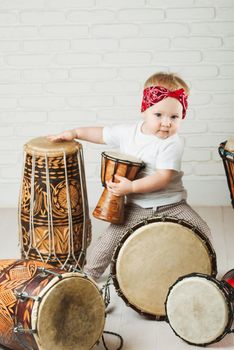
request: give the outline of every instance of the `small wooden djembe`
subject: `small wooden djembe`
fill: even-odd
[[[144,167],[144,163],[138,159],[134,157],[113,152],[103,152],[102,155],[101,173],[101,177],[102,185],[105,187],[96,207],[92,214],[96,218],[116,224],[121,224],[124,219],[124,196],[116,196],[110,193],[106,188],[106,181],[112,180],[114,182],[118,182],[114,177],[117,173],[117,175],[125,177],[131,181],[135,179],[139,171]]]

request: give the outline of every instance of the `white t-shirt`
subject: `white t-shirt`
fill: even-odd
[[[183,186],[182,181],[183,172],[181,170],[181,160],[183,152],[183,144],[177,133],[176,134],[165,139],[161,139],[153,135],[147,135],[142,133],[141,128],[143,121],[133,124],[126,124],[116,125],[109,127],[104,127],[103,132],[103,140],[110,148],[118,148],[120,153],[136,157],[137,158],[145,163],[145,168],[141,170],[137,178],[141,178],[150,175],[154,174],[157,169],[171,169],[175,170],[172,180],[166,189],[148,193],[139,193],[127,195],[127,201],[139,205],[144,208],[166,205],[178,202],[187,197],[187,193]]]

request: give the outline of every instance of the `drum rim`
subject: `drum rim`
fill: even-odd
[[[230,151],[226,149],[225,150],[225,146],[227,142],[228,141],[224,141],[222,142],[221,142],[219,147],[218,150],[220,155],[222,159],[225,159],[229,161],[234,162],[234,153],[233,153]],[[226,156],[230,156],[231,157],[226,157]]]
[[[232,303],[228,298],[230,293],[228,288],[226,284],[222,280],[220,281],[218,280],[213,276],[201,273],[191,273],[179,277],[174,284],[170,286],[165,302],[166,318],[166,322],[168,323],[175,334],[177,336],[188,344],[203,347],[217,342],[224,338],[231,330],[232,324],[234,320],[234,307]],[[225,302],[228,308],[228,318],[226,326],[222,334],[210,342],[197,344],[189,341],[180,336],[174,329],[171,325],[169,320],[167,316],[167,302],[171,292],[176,284],[181,281],[190,277],[200,277],[208,280],[214,282],[219,289],[223,294],[225,299]]]
[[[141,310],[134,305],[132,305],[123,293],[121,289],[117,278],[116,269],[116,264],[120,249],[121,249],[123,244],[127,239],[130,236],[139,228],[145,225],[157,222],[168,222],[173,223],[180,224],[185,227],[190,229],[201,238],[210,254],[211,262],[211,275],[215,277],[217,274],[217,269],[216,254],[208,238],[199,229],[183,219],[179,219],[175,217],[163,216],[156,216],[158,217],[153,217],[140,221],[135,225],[131,228],[124,234],[116,247],[112,256],[110,267],[110,274],[111,274],[114,286],[118,295],[124,300],[125,304],[133,309],[141,315],[146,316],[147,318],[159,321],[166,321],[166,315],[154,315],[145,311]]]
[[[124,164],[135,166],[140,166],[141,168],[145,167],[145,166],[144,162],[139,160],[139,162],[130,161],[126,160],[123,160],[119,158],[119,159],[108,155],[107,152],[108,151],[105,151],[101,153],[101,157],[102,156],[107,159],[112,160],[112,161]]]
[[[47,156],[48,157],[59,157],[63,156],[64,152],[68,157],[68,155],[72,155],[76,153],[80,150],[82,149],[82,144],[76,141],[63,141],[58,143],[54,142],[54,147],[59,144],[61,148],[43,149],[33,149],[32,145],[29,144],[33,141],[46,139],[46,137],[41,136],[43,137],[36,137],[30,140],[24,144],[24,152],[29,155],[32,156],[43,157]],[[70,146],[69,151],[65,146],[63,147],[62,145],[68,145],[69,142]],[[52,145],[52,140],[51,143]]]

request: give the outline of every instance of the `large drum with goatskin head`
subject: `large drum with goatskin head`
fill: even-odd
[[[215,276],[217,272],[216,263],[216,256],[211,244],[206,236],[199,230],[186,221],[170,217],[154,217],[140,222],[126,232],[120,241],[116,249],[112,258],[111,269],[111,273],[117,293],[122,297],[126,304],[141,314],[154,319],[161,320],[165,320],[166,315],[165,308],[165,301],[170,286],[182,275],[194,272],[200,272]]]

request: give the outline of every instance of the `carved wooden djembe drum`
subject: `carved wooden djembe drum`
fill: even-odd
[[[85,259],[87,246],[91,239],[91,223],[88,210],[88,204],[82,148],[81,144],[74,141],[68,142],[52,142],[44,137],[39,137],[28,142],[24,147],[25,153],[22,187],[20,192],[19,205],[19,230],[22,258],[40,260],[64,268],[69,265],[77,266],[82,269]]]
[[[14,350],[23,350],[27,349],[34,350],[87,350],[92,348],[99,340],[103,333],[105,318],[105,305],[101,294],[98,288],[94,282],[86,276],[78,272],[67,272],[35,260],[0,260],[0,343],[5,346]]]
[[[115,180],[115,175],[117,175],[125,177],[131,181],[135,179],[140,170],[144,167],[144,163],[142,161],[135,157],[115,152],[103,152],[102,154],[101,175],[101,179],[104,189],[96,207],[93,212],[93,216],[98,219],[110,222],[114,224],[119,224],[123,223],[124,219],[124,200],[125,196],[117,196],[109,192],[106,187],[106,181],[111,180],[114,182],[119,182]]]

